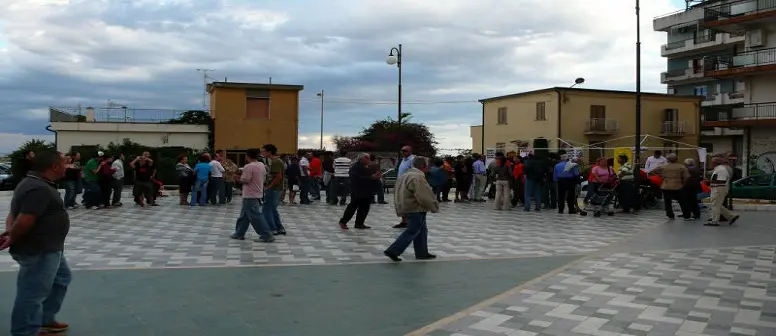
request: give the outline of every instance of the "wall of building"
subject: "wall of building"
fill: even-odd
[[[206,125],[149,124],[115,123],[58,122],[51,122],[52,129],[56,130],[57,151],[69,152],[72,146],[91,145],[107,146],[111,143],[121,143],[126,139],[139,144],[152,147],[186,147],[196,149],[206,149],[208,140],[208,130]]]
[[[561,130],[561,138],[575,142],[589,144],[604,141],[611,141],[604,144],[607,148],[635,146],[635,96],[630,95],[599,93],[581,93],[571,92],[566,94],[561,112],[562,125]],[[678,109],[678,121],[685,123],[686,136],[681,137],[673,137],[669,139],[697,147],[699,143],[700,100],[666,96],[664,97],[642,96],[642,112],[641,133],[659,137],[666,109]],[[616,120],[619,128],[617,133],[609,136],[591,135],[585,135],[585,125],[589,122],[591,105],[606,105],[606,119]],[[656,148],[665,146],[669,142],[654,138],[649,138],[642,146]],[[689,150],[682,150],[677,153],[681,158],[690,157],[697,158],[697,152]],[[613,150],[607,150],[604,155],[610,158],[613,154]],[[680,148],[689,148],[685,145],[679,145]],[[585,155],[590,156],[586,150]]]
[[[747,83],[747,91],[745,95],[746,102],[751,103],[771,103],[776,102],[776,75],[770,74],[771,75],[754,76],[748,77],[746,81]]]
[[[246,89],[216,88],[211,95],[215,128],[215,148],[227,150],[257,148],[265,144],[271,143],[278,147],[279,153],[295,153],[298,148],[298,116],[299,110],[298,91],[292,90],[270,90],[270,119],[246,119]]]
[[[502,99],[485,103],[485,142],[486,148],[496,148],[500,142],[510,147],[510,141],[530,141],[536,138],[545,138],[550,140],[550,146],[557,146],[558,130],[557,108],[558,95],[555,91]],[[507,107],[507,124],[498,125],[498,108]],[[537,121],[536,117],[537,103],[544,102],[545,120]]]
[[[478,153],[482,152],[482,126],[471,126],[470,129],[470,136],[472,140],[472,152],[474,153]]]

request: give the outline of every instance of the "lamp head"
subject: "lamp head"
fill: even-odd
[[[583,84],[585,81],[585,79],[580,77],[581,78],[576,78],[575,80],[575,84]]]
[[[388,56],[386,60],[386,63],[389,65],[394,65],[398,63],[398,58],[391,52]]]

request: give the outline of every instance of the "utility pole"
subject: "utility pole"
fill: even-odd
[[[322,152],[324,148],[323,143],[323,138],[324,116],[324,90],[320,90],[322,91],[316,95],[319,96],[321,100],[320,107],[320,149]]]
[[[208,72],[211,72],[216,70],[212,69],[199,68],[195,70],[203,74],[203,86],[202,103],[203,111],[207,111],[208,110],[207,105],[207,85],[208,79],[213,79],[208,76]]]
[[[633,156],[633,161],[634,169],[640,169],[639,165],[641,157],[641,121],[642,103],[641,80],[641,51],[640,28],[640,9],[639,0],[636,0],[636,34],[636,77],[635,116],[636,120],[635,125],[635,146]],[[637,170],[636,178],[638,179],[640,175]]]

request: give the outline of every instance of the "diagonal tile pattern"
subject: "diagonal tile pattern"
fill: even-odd
[[[66,253],[72,269],[202,267],[264,265],[327,264],[362,262],[388,262],[381,253],[401,231],[391,228],[398,220],[391,205],[374,205],[368,219],[371,230],[343,232],[336,225],[345,207],[320,204],[305,206],[281,206],[281,217],[290,234],[269,245],[250,240],[236,241],[228,239],[239,212],[239,198],[232,205],[212,207],[196,207],[180,206],[171,198],[163,198],[160,207],[140,208],[133,205],[107,210],[76,210],[72,212],[72,227],[67,242]],[[596,251],[652,225],[665,222],[657,213],[640,215],[638,221],[622,219],[631,217],[609,217],[597,218],[558,214],[553,211],[525,213],[521,211],[499,212],[491,210],[489,204],[444,204],[440,213],[429,216],[430,248],[443,259],[473,259],[515,257],[534,257],[569,254],[584,254]],[[17,266],[7,254],[0,254],[0,270],[12,270]],[[7,208],[9,196],[2,196],[0,205]]]
[[[776,334],[776,247],[772,246],[748,247],[641,253],[621,253],[583,262],[484,309],[476,311],[430,334],[435,335],[473,336],[478,335],[675,335],[753,335],[768,336]]]

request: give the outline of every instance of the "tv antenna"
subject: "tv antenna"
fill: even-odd
[[[203,84],[202,103],[203,111],[207,111],[208,110],[207,105],[207,94],[208,96],[207,88],[208,80],[212,80],[215,81],[215,79],[214,79],[209,76],[208,77],[208,72],[212,72],[216,70],[212,69],[199,68],[195,71],[201,72],[203,76]]]

